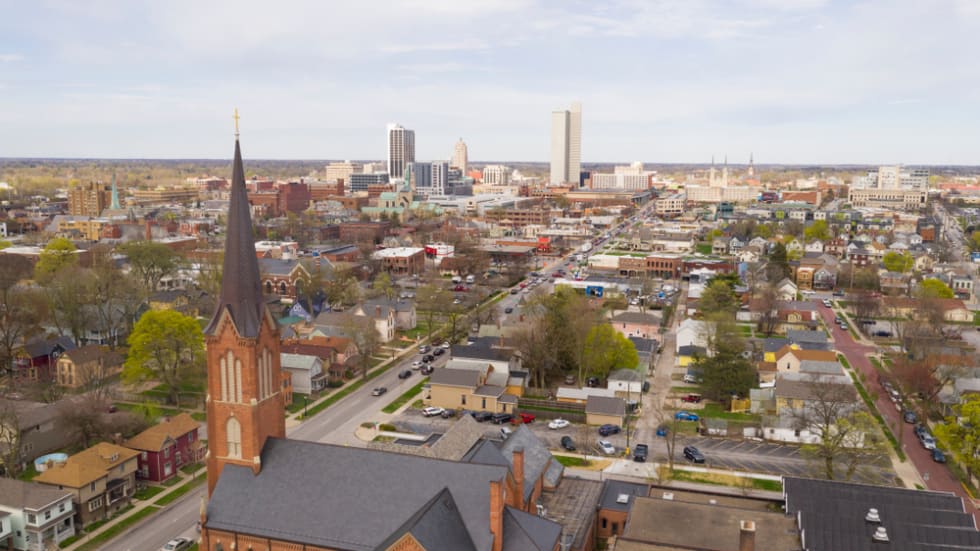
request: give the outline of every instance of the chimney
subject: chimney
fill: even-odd
[[[376,310],[375,308],[376,316],[379,317],[381,316],[381,307],[380,305],[376,305]]]
[[[490,480],[490,530],[493,536],[492,551],[502,551],[503,543],[503,513],[504,509],[502,480]]]
[[[152,240],[151,225],[151,221],[146,219],[145,224],[145,238],[148,242]]]
[[[755,547],[755,538],[756,526],[754,521],[741,520],[740,523],[739,546],[739,551],[754,551]]]
[[[524,485],[524,450],[523,446],[516,446],[513,451],[513,475],[515,479],[517,491],[512,506],[524,511],[524,499],[523,495]]]

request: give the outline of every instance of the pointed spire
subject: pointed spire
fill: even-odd
[[[205,330],[205,334],[215,334],[220,319],[227,308],[240,337],[256,337],[259,333],[265,306],[261,290],[261,285],[251,220],[238,134],[236,108],[236,137],[230,200],[228,216],[221,291],[216,310],[210,322]]]
[[[121,210],[116,182],[116,174],[114,171],[112,175],[111,192],[111,201],[110,210]]]

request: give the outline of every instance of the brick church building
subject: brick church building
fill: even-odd
[[[513,466],[496,455],[475,454],[468,460],[455,461],[398,453],[286,439],[281,377],[279,330],[263,298],[239,142],[236,137],[222,287],[218,307],[206,329],[208,382],[207,411],[208,444],[207,463],[208,502],[202,505],[200,549],[216,551],[247,550],[351,550],[558,551],[561,525],[534,514],[533,488],[527,487],[523,449],[513,451]]]

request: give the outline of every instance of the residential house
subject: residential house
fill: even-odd
[[[812,288],[815,290],[830,290],[835,288],[837,284],[838,272],[839,271],[837,263],[835,262],[832,264],[826,263],[814,271],[812,281]]]
[[[137,478],[154,482],[162,482],[175,477],[181,467],[202,460],[206,450],[198,436],[200,424],[187,413],[181,413],[175,416],[167,418],[123,443],[126,447],[139,452]]]
[[[372,308],[368,309],[358,306],[347,312],[325,311],[316,316],[314,323],[315,329],[314,334],[325,336],[348,336],[349,326],[354,323],[371,321],[378,332],[381,342],[387,343],[394,339],[396,326],[394,309],[376,305]]]
[[[730,238],[728,237],[715,237],[712,242],[712,254],[717,255],[724,255],[728,254]]]
[[[747,243],[736,236],[732,236],[730,240],[728,245],[728,249],[727,253],[731,255],[737,255],[743,250]]]
[[[829,254],[837,258],[842,258],[846,254],[848,242],[845,237],[836,237],[827,242],[824,247],[824,253]]]
[[[309,286],[312,280],[312,276],[307,269],[297,258],[259,258],[258,260],[263,292],[267,295],[275,295],[296,299],[305,287]]]
[[[585,386],[581,387],[575,387],[559,386],[555,397],[556,401],[568,404],[576,404],[584,406],[591,397],[595,396],[611,398],[616,398],[616,391],[608,388],[590,387]]]
[[[361,306],[362,310],[369,311],[373,308],[380,306],[385,313],[389,309],[393,310],[395,321],[395,330],[408,331],[415,329],[417,324],[415,301],[403,298],[390,300],[383,297],[372,300],[366,300]]]
[[[675,354],[677,360],[676,365],[679,367],[689,367],[697,358],[706,356],[708,350],[704,347],[692,345],[688,345],[680,347]]]
[[[0,476],[0,548],[33,551],[46,551],[53,548],[59,548],[59,544],[66,539],[75,535],[74,512],[71,493],[39,484]]]
[[[136,488],[136,474],[140,452],[117,445],[106,443],[99,443],[92,447],[69,457],[66,462],[56,464],[35,477],[36,482],[71,492],[76,516],[75,521],[77,526],[83,527],[87,524],[104,519],[127,506]]]
[[[807,243],[804,248],[804,253],[815,253],[822,254],[825,250],[825,246],[823,242],[819,240],[815,239]]]
[[[907,274],[882,269],[878,271],[881,289],[882,292],[889,295],[906,295],[911,277]]]
[[[56,381],[58,385],[72,389],[88,387],[89,385],[96,384],[122,372],[123,356],[101,345],[90,344],[64,352],[57,360],[56,367]]]
[[[775,353],[775,359],[779,373],[799,373],[805,370],[800,367],[808,362],[831,363],[837,366],[837,370],[840,369],[836,354],[830,351],[816,350],[806,350],[798,348],[797,345],[786,345]]]
[[[451,359],[447,362],[446,367],[461,369],[474,369],[479,370],[491,368],[488,377],[488,383],[494,385],[501,385],[505,387],[505,393],[517,396],[523,396],[527,384],[528,374],[522,367],[522,359],[513,349],[499,346],[499,339],[488,337],[473,338],[467,345],[453,345],[450,351]]]
[[[736,256],[736,257],[740,263],[751,263],[758,262],[762,257],[760,250],[750,246],[742,249]]]
[[[39,457],[71,445],[72,435],[66,424],[63,411],[70,408],[70,399],[66,398],[54,403],[46,403],[0,398],[0,432],[19,430],[20,458],[22,469]],[[7,442],[0,442],[0,451],[6,453]],[[16,423],[16,428],[11,426]]]
[[[797,239],[793,238],[788,241],[784,245],[789,258],[797,258],[802,256],[804,252],[804,247]]]
[[[827,334],[821,330],[796,330],[790,329],[786,330],[786,339],[777,339],[789,344],[795,345],[804,350],[830,350],[830,346]]]
[[[853,244],[848,246],[847,258],[849,262],[853,267],[862,268],[868,267],[878,263],[872,257],[871,253],[866,248]]]
[[[791,301],[796,300],[798,293],[798,285],[788,278],[784,278],[778,282],[776,286],[777,296],[778,300],[785,301]]]
[[[679,323],[675,338],[675,352],[680,352],[681,348],[685,346],[697,346],[703,348],[707,348],[707,342],[708,328],[704,321],[688,318]]]
[[[643,312],[623,311],[615,315],[610,319],[610,323],[615,330],[626,337],[639,337],[647,339],[655,337],[659,334],[661,322],[660,317],[647,312]]]
[[[619,397],[609,397],[592,395],[587,398],[585,406],[586,418],[587,425],[604,425],[609,424],[617,426],[622,426],[626,411],[626,400]]]
[[[323,360],[315,355],[296,354],[283,352],[279,354],[282,369],[289,372],[292,386],[294,392],[308,395],[320,392],[326,387],[328,376],[327,372],[323,369]]]
[[[280,349],[282,353],[298,354],[319,357],[322,366],[330,380],[339,381],[345,378],[348,371],[356,370],[357,351],[350,339],[343,337],[333,337],[313,336],[308,339],[290,338],[283,340]],[[338,348],[344,349],[344,353],[338,352]]]
[[[46,382],[54,380],[54,374],[56,361],[64,352],[76,348],[74,341],[68,337],[59,336],[33,340],[28,342],[15,352],[14,367],[14,376],[21,380],[28,380],[36,382]]]
[[[973,321],[973,312],[966,308],[962,300],[956,299],[931,299],[929,300],[943,310],[945,322],[961,322],[965,323]],[[883,297],[882,302],[883,311],[889,312],[890,314],[908,317],[913,317],[921,307],[918,299],[903,297]]]
[[[625,368],[616,370],[610,373],[607,378],[607,388],[615,391],[617,395],[628,399],[637,400],[642,392],[642,387],[644,382],[644,378],[640,371],[636,369],[629,369]]]
[[[506,393],[506,386],[502,384],[489,384],[488,379],[493,373],[493,367],[488,364],[485,368],[479,369],[454,368],[448,367],[434,370],[429,379],[429,393],[425,400],[429,405],[449,409],[465,409],[498,413],[514,413],[519,397]]]
[[[795,278],[798,288],[802,290],[813,290],[813,284],[814,272],[816,271],[816,267],[811,265],[798,265],[795,271]]]

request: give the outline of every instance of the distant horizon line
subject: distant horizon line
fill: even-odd
[[[980,169],[980,164],[918,163],[879,163],[871,162],[861,163],[849,162],[827,163],[805,162],[771,162],[751,164],[756,168],[768,167],[789,168],[822,168],[827,167],[850,168],[858,168],[888,166],[917,167],[965,168]],[[91,161],[114,162],[151,161],[160,162],[175,162],[180,161],[230,163],[232,158],[180,157],[56,157],[23,156],[19,157],[0,157],[0,163],[12,161]],[[640,162],[645,166],[686,166],[723,168],[727,166],[748,168],[749,163],[722,163],[673,161],[665,162],[634,161],[596,161],[582,162],[583,166],[609,165],[628,166],[636,162]],[[385,159],[347,159],[285,158],[257,158],[249,158],[246,162],[289,162],[320,163],[342,162],[369,163],[385,163]],[[472,165],[490,165],[527,164],[549,166],[549,161],[512,160],[508,161],[497,160],[484,161],[468,161]],[[442,160],[416,161],[417,162],[448,162]]]

